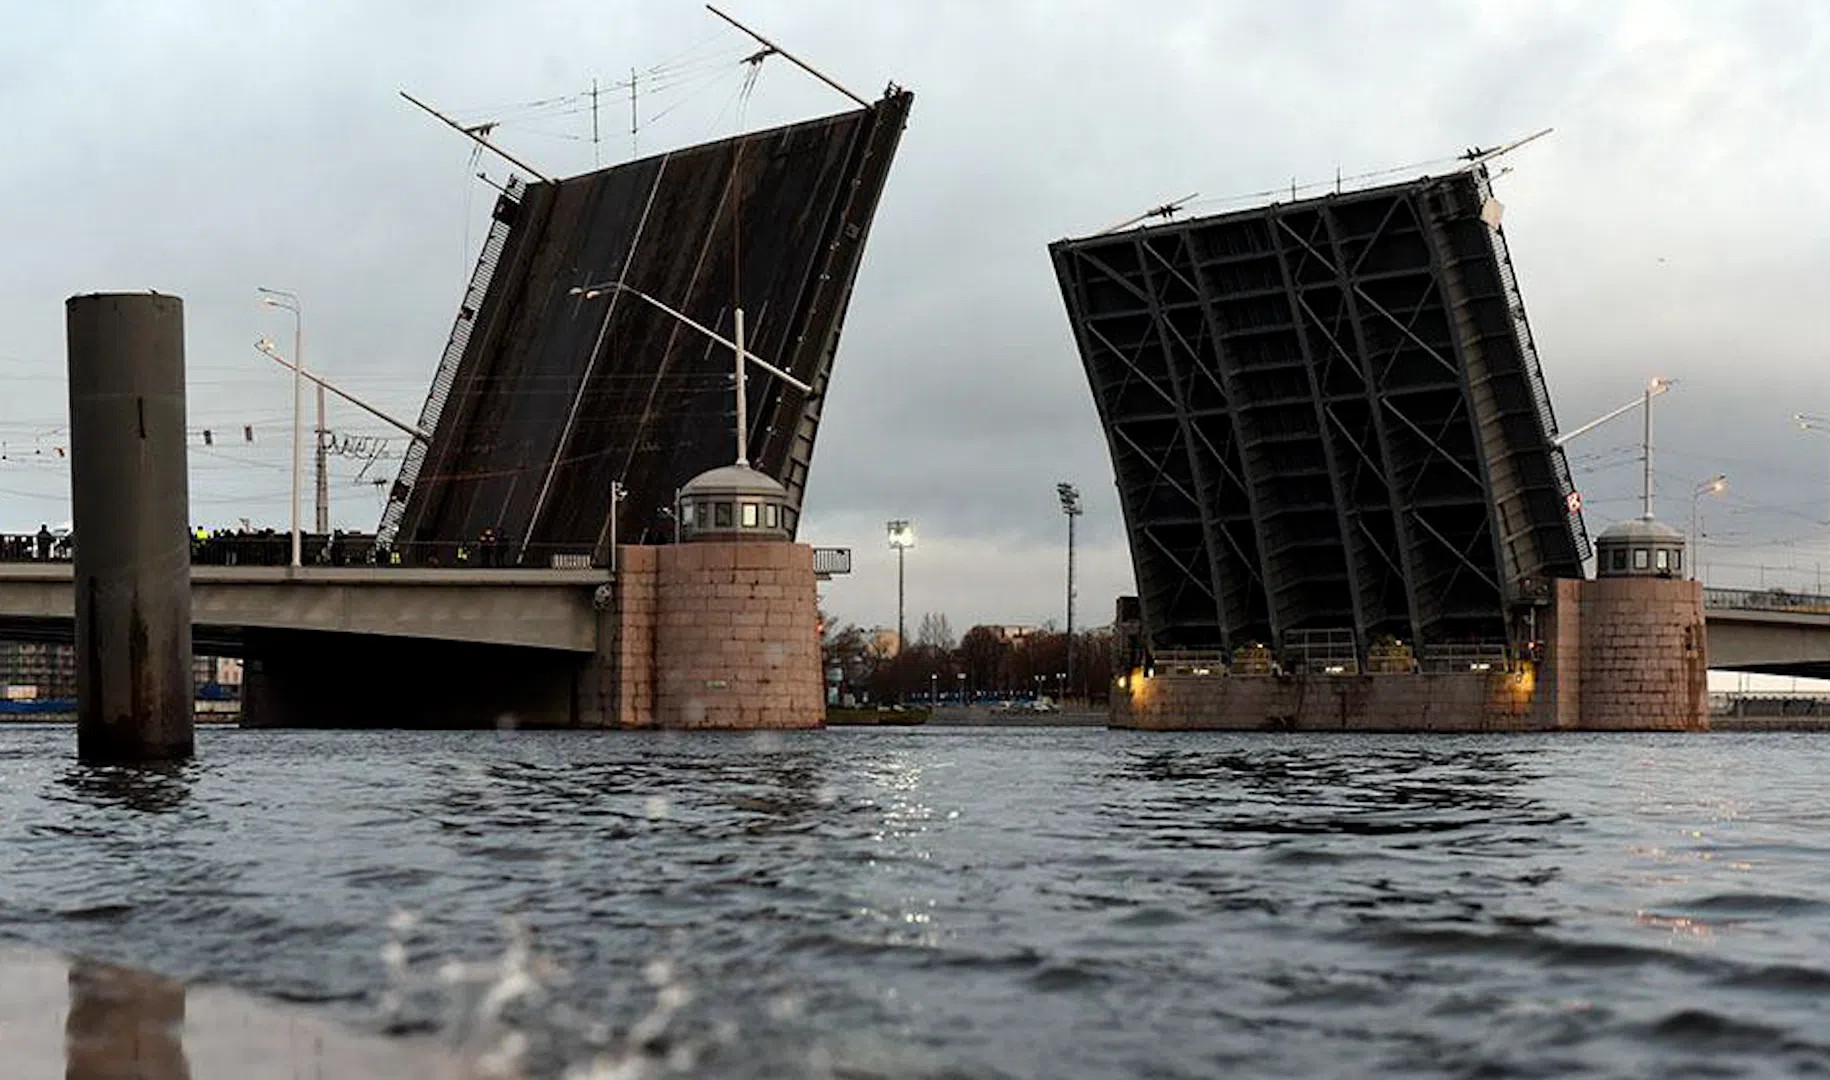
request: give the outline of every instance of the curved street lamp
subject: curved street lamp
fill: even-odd
[[[1724,474],[1719,474],[1695,486],[1691,498],[1691,523],[1690,538],[1696,549],[1692,556],[1690,578],[1695,579],[1700,578],[1700,565],[1703,549],[1702,535],[1699,524],[1699,515],[1700,501],[1704,495],[1719,495],[1726,491],[1728,486],[1728,477]]]
[[[302,348],[302,309],[297,295],[288,291],[257,287],[262,305],[290,312],[293,316],[295,327],[293,355],[293,413],[290,515],[291,567],[301,567],[301,541],[299,520],[302,461],[302,431],[304,368]]]

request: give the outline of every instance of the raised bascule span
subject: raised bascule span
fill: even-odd
[[[1356,669],[1377,641],[1404,641],[1424,657],[1432,650],[1519,644],[1555,578],[1581,578],[1590,547],[1485,168],[1478,164],[1446,175],[1057,242],[1050,253],[1109,446],[1135,568],[1144,637],[1155,650],[1324,649]]]
[[[431,443],[415,443],[402,465],[378,530],[382,545],[468,544],[490,529],[524,565],[567,551],[602,565],[614,543],[651,543],[672,537],[671,507],[680,484],[732,458],[731,354],[653,303],[662,304],[728,338],[735,308],[745,309],[749,350],[812,388],[805,392],[767,371],[755,370],[747,385],[749,462],[787,488],[793,531],[805,493],[815,440],[845,314],[870,227],[913,97],[894,86],[865,108],[656,155],[562,180],[509,183],[496,203],[491,226],[419,421]],[[613,483],[627,494],[613,515]]]

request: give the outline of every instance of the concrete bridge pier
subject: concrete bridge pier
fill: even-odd
[[[193,751],[191,606],[182,302],[179,297],[148,293],[76,295],[66,302],[73,517],[76,542],[73,567],[79,757],[86,761],[152,761],[188,758]]]

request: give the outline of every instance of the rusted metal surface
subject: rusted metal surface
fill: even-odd
[[[750,350],[814,387],[809,395],[755,368],[747,386],[751,464],[782,482],[798,515],[824,392],[863,246],[912,97],[895,89],[864,109],[663,154],[569,179],[510,189],[495,211],[507,229],[487,255],[481,302],[461,313],[461,360],[433,386],[426,413],[437,420],[433,441],[396,486],[394,520],[383,519],[383,537],[411,543],[462,543],[492,529],[509,547],[567,545],[607,550],[611,483],[619,480],[629,493],[616,518],[621,543],[668,540],[675,489],[699,473],[733,459],[731,353],[626,292],[574,295],[573,290],[620,281],[729,337],[738,305],[745,310]]]

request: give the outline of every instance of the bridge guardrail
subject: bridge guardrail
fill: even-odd
[[[1786,613],[1823,614],[1830,615],[1830,596],[1818,594],[1795,592],[1779,588],[1754,590],[1706,587],[1704,591],[1704,610],[1770,611]]]
[[[302,563],[309,566],[456,568],[590,569],[599,566],[592,550],[575,545],[532,544],[525,549],[508,540],[380,545],[373,534],[353,533],[301,534]],[[221,532],[190,539],[192,565],[247,566],[284,566],[290,564],[291,542],[288,532],[263,530],[248,532]],[[71,535],[0,534],[0,563],[71,562],[76,542]]]

